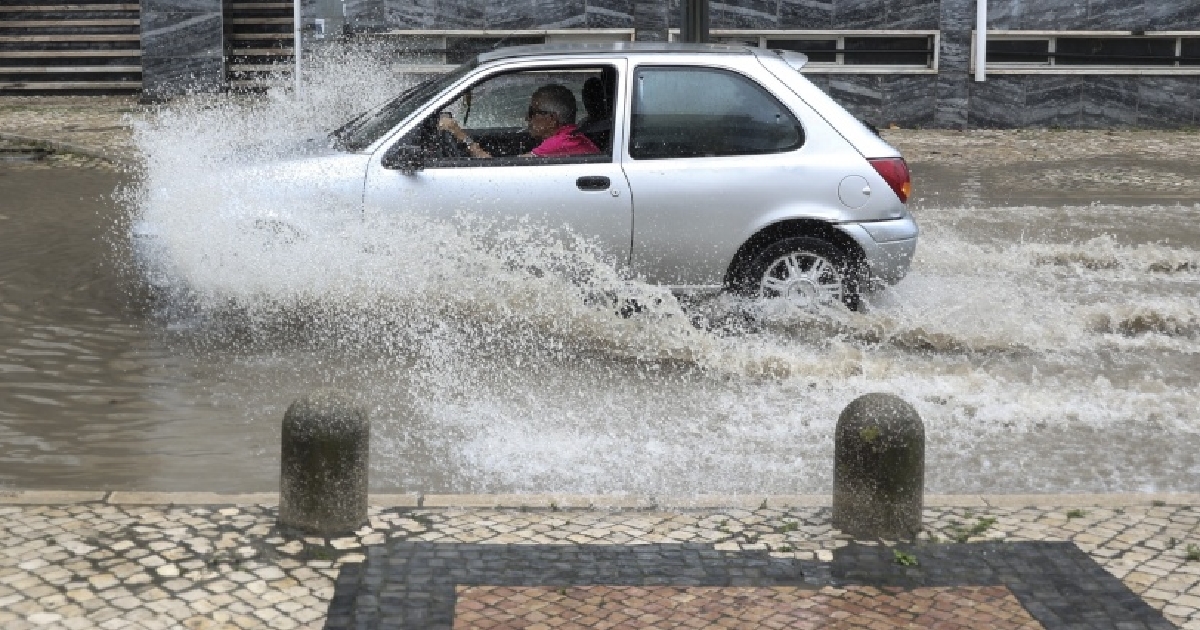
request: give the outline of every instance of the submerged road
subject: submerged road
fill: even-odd
[[[230,318],[164,311],[139,299],[123,237],[132,197],[118,193],[136,180],[95,160],[59,156],[39,163],[0,162],[0,434],[0,482],[14,488],[270,491],[278,484],[278,424],[289,401],[314,387],[334,385],[362,397],[375,420],[371,483],[376,490],[425,492],[822,493],[829,487],[833,421],[846,402],[867,391],[890,391],[911,400],[926,420],[930,446],[928,489],[934,493],[1191,491],[1200,466],[1200,413],[1196,409],[1200,324],[1194,304],[1200,278],[1200,166],[1171,157],[1170,135],[1136,138],[1102,155],[1070,159],[1057,144],[1048,158],[1026,145],[1059,142],[1055,134],[898,132],[892,141],[912,148],[916,190],[912,205],[924,232],[911,277],[874,298],[866,314],[774,319],[750,330],[727,327],[730,306],[720,301],[688,305],[662,320],[626,320],[605,311],[580,309],[568,295],[527,278],[508,278],[484,291],[484,308],[474,311],[428,301],[401,312],[335,303],[335,322],[259,311]],[[531,299],[570,316],[548,328],[495,315],[494,305],[530,304]],[[1083,153],[1107,146],[1107,132],[1068,132]],[[245,279],[296,279],[274,270],[247,270]],[[688,318],[707,320],[700,329],[679,323]]]

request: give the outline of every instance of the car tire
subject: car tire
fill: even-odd
[[[840,302],[853,311],[862,307],[859,269],[843,251],[826,241],[812,237],[787,237],[771,243],[749,259],[735,279],[734,290],[744,296],[762,299],[787,299],[800,308],[811,310],[820,306]]]

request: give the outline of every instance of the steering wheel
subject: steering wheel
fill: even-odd
[[[470,157],[470,153],[463,144],[458,141],[450,131],[436,129],[431,143],[432,151],[436,157],[443,158],[465,158]]]

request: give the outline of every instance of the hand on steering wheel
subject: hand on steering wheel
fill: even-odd
[[[448,112],[441,112],[438,119],[437,126],[440,131],[447,131],[457,136],[458,133],[462,132],[462,128],[453,117],[452,113]]]
[[[437,123],[437,133],[435,141],[435,147],[439,157],[454,158],[470,157],[470,151],[457,139],[461,135],[466,136],[461,127],[448,112],[442,112]]]

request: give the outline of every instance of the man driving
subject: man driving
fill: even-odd
[[[529,134],[541,143],[521,157],[552,157],[597,154],[601,152],[593,142],[580,132],[575,124],[577,113],[576,99],[570,89],[558,84],[551,84],[539,88],[532,95],[526,118]],[[493,156],[471,138],[451,116],[441,116],[437,128],[451,133],[456,140],[465,144],[470,155],[477,158],[488,158]]]

